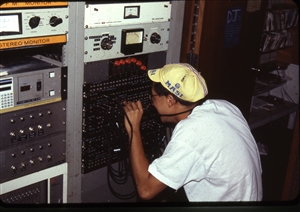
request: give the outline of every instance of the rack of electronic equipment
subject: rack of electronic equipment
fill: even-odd
[[[161,67],[166,63],[179,62],[179,51],[175,51],[181,42],[184,1],[117,1],[113,3],[108,1],[90,2],[44,2],[5,2],[0,5],[0,62],[0,117],[1,122],[0,165],[1,172],[0,181],[0,199],[5,203],[81,203],[137,201],[134,183],[132,178],[129,160],[129,150],[130,142],[124,127],[124,114],[121,102],[141,100],[145,109],[141,126],[144,149],[150,162],[160,156],[168,140],[169,129],[164,126],[148,98],[151,86],[146,70]]]

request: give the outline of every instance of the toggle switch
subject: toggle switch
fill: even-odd
[[[42,83],[43,82],[39,81],[36,83],[37,91],[41,91],[42,89]]]
[[[25,171],[26,169],[26,165],[23,163],[21,163],[21,171]]]
[[[13,173],[16,173],[17,169],[15,166],[11,166],[11,168],[13,171]]]

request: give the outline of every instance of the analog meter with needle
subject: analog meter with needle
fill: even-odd
[[[124,19],[137,18],[139,18],[140,14],[140,6],[125,6],[124,9]]]
[[[124,29],[122,30],[121,47],[121,52],[126,55],[131,54],[144,51],[143,50],[143,43],[144,29],[142,28],[136,28],[132,29]]]
[[[133,32],[127,32],[126,35],[126,40],[125,44],[127,45],[131,44],[135,44],[142,43],[143,35],[143,31],[135,31]]]

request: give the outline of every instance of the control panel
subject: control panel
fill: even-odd
[[[103,81],[87,83],[83,84],[83,126],[82,137],[83,141],[82,146],[82,173],[87,173],[114,163],[128,158],[129,154],[129,145],[128,136],[124,124],[124,113],[122,105],[122,101],[134,101],[141,100],[144,108],[144,113],[141,125],[141,133],[145,151],[149,161],[151,161],[160,156],[165,145],[165,128],[161,122],[159,117],[155,109],[151,104],[149,96],[151,84],[146,72],[147,66],[147,56],[140,56],[138,57],[129,57],[111,60],[110,59],[108,67],[109,79]]]
[[[116,58],[134,54],[134,55],[138,55],[143,54],[154,52],[165,51],[168,49],[169,27],[169,22],[160,23],[140,24],[128,26],[117,26],[106,28],[106,27],[97,29],[94,28],[85,30],[84,53],[84,62],[90,62],[100,60]]]
[[[66,162],[65,155],[66,151],[65,142],[66,142],[64,133],[58,133],[60,134],[47,136],[47,137],[42,139],[29,142],[28,141],[14,147],[0,151],[1,158],[2,160],[0,170],[1,170],[0,183],[26,175],[32,173]]]
[[[0,140],[1,138],[0,149],[5,148],[25,143],[32,140],[41,139],[46,138],[52,135],[57,133],[64,132],[66,127],[66,101],[60,101],[54,103],[48,104],[7,113],[1,115],[1,129]]]
[[[123,57],[129,55],[137,55],[155,52],[166,51],[168,48],[171,12],[172,5],[170,1],[161,2],[151,2],[129,3],[101,4],[87,4],[85,11],[85,21],[84,62],[91,62],[101,60]]]
[[[2,76],[0,76],[0,114],[25,108],[43,104],[50,103],[64,99],[66,99],[67,73],[67,67],[61,67],[61,62],[39,55],[35,55],[33,56],[12,57],[6,58],[4,55],[0,60],[0,72]]]
[[[157,1],[155,2],[134,2],[107,4],[86,4],[85,13],[84,28],[94,28],[114,26],[128,25],[153,23],[166,22],[170,21],[172,1]]]
[[[30,9],[32,8],[24,9],[2,9],[0,15],[0,40],[7,40],[23,38],[38,37],[56,35],[63,35],[67,34],[68,30],[68,16],[69,16],[67,7],[63,7],[59,8],[48,8]],[[6,45],[3,42],[2,45]],[[0,46],[0,50],[3,46]],[[43,44],[42,41],[41,39],[41,44]]]
[[[1,114],[0,155],[1,160],[0,165],[1,174],[0,179],[0,183],[22,176],[51,167],[52,166],[65,162],[66,144],[66,100],[52,103]]]

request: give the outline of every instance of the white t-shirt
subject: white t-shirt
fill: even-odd
[[[148,171],[155,177],[163,183],[176,190],[183,186],[189,201],[199,202],[208,201],[262,201],[262,181],[261,177],[262,171],[260,157],[256,142],[251,133],[249,126],[238,108],[232,104],[224,100],[207,100],[200,106],[195,107],[191,114],[185,119],[179,122],[174,129],[170,140],[162,156],[154,160],[149,166]]]

